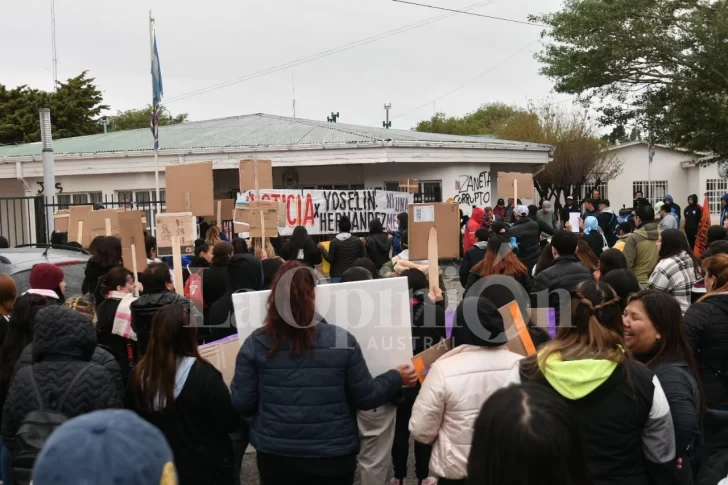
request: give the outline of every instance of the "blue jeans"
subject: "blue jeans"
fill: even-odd
[[[0,450],[0,472],[3,481],[3,485],[13,485],[12,460],[12,456],[10,450],[2,443]]]

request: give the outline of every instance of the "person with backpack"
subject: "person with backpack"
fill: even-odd
[[[29,484],[33,465],[40,450],[52,432],[68,419],[97,410],[123,407],[122,394],[117,381],[107,368],[91,360],[97,347],[96,330],[89,319],[71,309],[60,306],[51,306],[42,309],[36,314],[33,338],[33,358],[32,365],[19,369],[13,378],[4,408],[1,430],[3,442],[12,453],[15,483],[20,485]]]
[[[603,199],[598,202],[598,207],[600,212],[597,218],[600,229],[601,228],[606,240],[607,244],[610,248],[615,245],[619,238],[619,220],[618,215],[610,206],[610,201],[607,199]]]
[[[195,246],[192,258],[188,264],[184,266],[182,271],[183,277],[183,283],[186,289],[188,279],[191,273],[200,273],[201,278],[201,268],[209,268],[213,257],[213,248],[214,247],[203,241],[201,244]],[[190,297],[185,290],[185,296]]]

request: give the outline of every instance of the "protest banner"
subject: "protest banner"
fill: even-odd
[[[350,332],[357,340],[371,374],[376,376],[400,365],[410,364],[413,353],[409,295],[406,278],[389,278],[385,279],[323,285],[316,286],[316,310],[326,321]],[[270,289],[265,291],[237,293],[232,295],[240,346],[257,329],[263,326],[265,320]],[[346,339],[343,332],[337,338],[336,344],[346,348]]]
[[[182,255],[192,255],[194,251],[194,242],[197,237],[196,232],[197,227],[195,217],[190,213],[166,213],[157,215],[156,222],[157,253],[159,257],[173,256],[173,237],[176,235],[179,239],[180,250]]]
[[[70,220],[70,213],[68,209],[63,210],[58,210],[54,215],[54,232],[59,233],[67,233],[69,228]]]
[[[215,214],[213,191],[213,174],[212,161],[192,164],[171,165],[165,166],[166,212],[179,213],[190,212],[196,216],[211,216]]]
[[[373,190],[283,190],[276,189],[264,190],[260,189],[260,201],[274,201],[280,203],[279,235],[291,235],[295,227],[299,225],[305,227],[310,235],[331,234],[338,233],[338,222],[343,215],[348,216],[352,224],[351,233],[367,233],[370,220],[378,218],[386,228],[393,230],[397,229],[396,215],[407,210],[408,205],[413,202],[413,195],[400,192]],[[239,193],[238,202],[248,202],[256,200],[253,191]],[[246,232],[241,230],[236,226],[236,232]]]
[[[423,260],[428,259],[428,244],[430,230],[436,227],[438,259],[448,258],[457,259],[460,254],[460,216],[458,204],[444,203],[432,203],[430,204],[413,204],[408,207],[408,224],[409,260]]]
[[[230,387],[235,371],[235,364],[237,356],[240,350],[239,335],[233,335],[223,339],[202,345],[198,349],[201,357],[213,365],[222,375],[224,382]]]
[[[142,215],[142,211],[128,211],[118,213],[118,217],[122,248],[122,258],[126,269],[133,272],[136,278],[137,272],[143,272],[147,266],[147,261],[141,221]],[[131,250],[134,246],[134,251]]]
[[[412,364],[417,374],[420,383],[423,383],[430,368],[438,359],[452,349],[452,341],[449,337],[430,347],[412,358]]]
[[[525,357],[536,354],[536,349],[529,333],[524,319],[517,301],[514,301],[498,309],[503,318],[505,331],[508,338],[507,346],[510,351],[517,353]]]

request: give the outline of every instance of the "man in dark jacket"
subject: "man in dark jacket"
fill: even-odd
[[[537,262],[539,257],[540,247],[540,234],[542,230],[537,221],[528,217],[529,210],[526,206],[520,205],[516,208],[515,215],[516,221],[510,229],[510,236],[516,237],[518,241],[518,256],[530,272]]]
[[[698,199],[696,194],[693,194],[688,197],[688,204],[684,210],[684,216],[685,224],[684,229],[690,245],[690,249],[694,249],[696,239],[702,215],[702,207],[697,203]]]
[[[561,227],[565,227],[566,222],[569,222],[570,218],[570,213],[580,213],[579,207],[575,203],[573,197],[569,196],[566,199],[566,203],[562,210],[561,209],[560,218],[562,225]]]
[[[131,327],[137,335],[137,356],[140,360],[146,351],[151,331],[152,320],[157,311],[170,304],[181,304],[189,308],[192,313],[191,317],[195,324],[200,325],[202,317],[188,299],[177,294],[172,283],[168,266],[163,263],[151,263],[139,278],[143,288],[143,294],[131,304]]]
[[[390,259],[390,254],[392,246],[389,236],[384,230],[380,220],[377,218],[370,221],[369,226],[370,235],[365,238],[366,254],[372,261],[378,270]]]
[[[593,199],[586,199],[583,203],[584,210],[582,214],[582,219],[586,219],[586,217],[593,216],[598,218],[600,213],[597,207],[597,201]]]
[[[331,281],[335,283],[339,282],[344,271],[353,266],[353,262],[358,258],[367,256],[364,244],[359,238],[355,237],[350,234],[351,224],[350,219],[346,216],[342,216],[339,221],[338,226],[340,231],[331,242],[328,252],[322,244],[318,244],[322,252],[322,256],[330,263],[330,273]]]
[[[476,264],[483,260],[486,250],[489,231],[483,228],[476,230],[475,233],[476,242],[471,248],[466,251],[460,266],[459,276],[461,284],[464,288],[467,284],[468,278],[471,270]]]
[[[36,315],[34,325],[32,365],[21,369],[14,375],[4,408],[2,423],[2,442],[13,452],[17,452],[16,434],[29,413],[40,409],[36,396],[41,395],[44,409],[52,409],[70,419],[96,410],[123,407],[123,397],[118,381],[108,369],[92,360],[97,344],[96,331],[91,320],[69,308],[55,305],[41,309]],[[15,479],[29,484],[31,469],[14,468]]]
[[[568,315],[570,311],[570,301],[568,296],[581,282],[593,280],[593,275],[575,256],[578,240],[576,234],[565,230],[560,230],[552,238],[551,243],[554,260],[551,266],[539,273],[532,284],[532,303],[535,308],[555,308],[557,326],[561,324],[560,315],[562,310]]]

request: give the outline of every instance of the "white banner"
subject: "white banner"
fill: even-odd
[[[290,235],[296,226],[301,225],[305,227],[310,235],[338,233],[338,221],[344,215],[348,216],[352,223],[351,233],[366,233],[371,220],[378,218],[386,229],[395,230],[397,226],[396,214],[407,211],[408,205],[413,203],[413,195],[408,193],[377,190],[306,190],[265,189],[259,191],[261,200],[270,200],[284,203],[286,209],[285,226],[279,225],[279,235]],[[238,200],[245,201],[255,200],[254,192],[248,191],[239,194]]]

